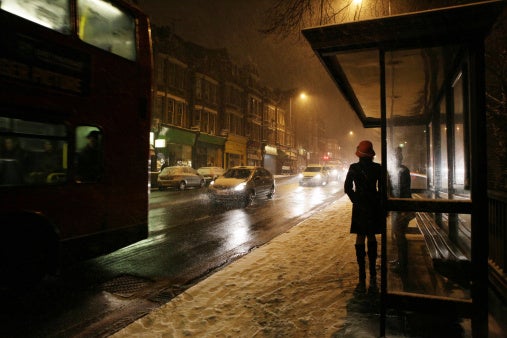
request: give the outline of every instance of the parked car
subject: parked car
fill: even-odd
[[[197,172],[205,178],[206,184],[210,185],[208,184],[213,181],[218,177],[222,175],[225,171],[223,168],[219,167],[209,166],[211,167],[201,167],[197,169]]]
[[[162,170],[158,176],[157,181],[159,190],[163,190],[169,187],[178,189],[183,190],[188,187],[203,187],[205,184],[205,180],[203,176],[199,174],[196,170],[190,167],[182,166],[172,166],[170,167],[166,167]]]
[[[236,201],[241,202],[247,207],[254,199],[260,196],[265,196],[269,199],[272,198],[275,192],[275,181],[274,177],[269,171],[262,167],[250,166],[238,166],[229,169],[221,176],[211,182],[208,191],[210,199],[215,202]]]
[[[303,186],[308,185],[325,185],[329,182],[329,177],[328,172],[324,166],[314,164],[316,165],[308,165],[303,172],[299,174],[299,185]]]

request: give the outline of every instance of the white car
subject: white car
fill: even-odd
[[[205,180],[203,176],[199,174],[196,170],[190,167],[182,166],[174,166],[170,167],[167,167],[162,170],[158,176],[157,181],[159,190],[163,190],[169,187],[178,189],[183,190],[188,187],[195,187],[202,188],[205,184]]]
[[[303,186],[308,185],[326,185],[329,180],[329,175],[327,170],[325,166],[319,165],[308,165],[303,172],[299,174],[299,185]]]

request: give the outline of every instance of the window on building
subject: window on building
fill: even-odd
[[[166,109],[166,113],[164,118],[164,122],[169,124],[173,124],[174,116],[175,102],[173,99],[169,98],[167,98],[166,105],[167,103]]]
[[[155,105],[153,111],[153,118],[157,118],[163,120],[164,109],[163,106],[164,97],[160,95],[157,95],[155,99]]]
[[[181,102],[177,102],[175,105],[174,118],[174,122],[173,120],[174,125],[180,126],[183,127],[184,125],[185,119],[185,112],[183,104]]]
[[[195,94],[197,99],[202,99],[202,79],[200,78],[196,78],[195,85]]]
[[[158,58],[157,62],[155,64],[155,68],[156,84],[161,88],[163,87],[164,83],[164,73],[165,75],[164,68],[165,63],[164,60],[162,58]]]

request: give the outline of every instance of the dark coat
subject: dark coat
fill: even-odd
[[[345,181],[344,190],[349,197],[353,204],[351,226],[350,232],[363,235],[372,234],[379,234],[381,231],[381,217],[384,214],[381,209],[381,197],[378,188],[381,176],[381,168],[380,164],[374,162],[368,158],[361,158],[359,162],[350,165]]]

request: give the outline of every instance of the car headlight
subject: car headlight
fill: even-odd
[[[299,175],[298,173],[298,178],[301,179],[305,176],[301,173]]]
[[[214,183],[216,182],[212,181],[211,180],[210,185],[214,185]]]
[[[243,182],[238,185],[234,187],[235,192],[236,191],[240,191],[244,190],[246,186],[246,182]]]
[[[315,177],[317,179],[321,179],[321,174],[316,174]]]

